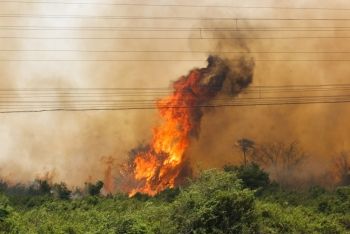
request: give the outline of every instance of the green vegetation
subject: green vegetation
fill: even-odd
[[[222,170],[216,169],[203,172],[199,177],[189,182],[187,186],[175,189],[169,189],[154,197],[138,194],[131,199],[123,194],[110,195],[106,197],[99,195],[103,185],[100,181],[95,184],[86,184],[85,190],[70,191],[64,183],[52,185],[44,181],[36,181],[30,188],[21,186],[9,187],[4,183],[0,186],[2,193],[0,197],[0,233],[128,233],[132,234],[159,233],[264,233],[350,233],[350,187],[344,186],[328,191],[320,187],[314,187],[304,191],[294,191],[284,189],[275,183],[271,183],[267,174],[254,164],[238,167],[227,166]]]

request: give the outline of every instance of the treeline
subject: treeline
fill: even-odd
[[[20,206],[27,207],[34,206],[38,203],[39,205],[43,200],[58,199],[62,200],[77,199],[88,196],[96,196],[100,195],[104,184],[102,181],[98,181],[95,183],[85,183],[85,187],[81,188],[69,189],[67,185],[64,182],[51,184],[48,180],[36,179],[32,184],[28,185],[20,183],[15,185],[10,185],[4,181],[0,181],[0,193],[8,197],[12,204],[16,206]]]
[[[0,229],[2,233],[126,233],[134,234],[155,233],[258,233],[350,233],[350,186],[342,186],[329,190],[316,186],[300,191],[288,189],[270,180],[269,175],[256,164],[249,162],[245,165],[239,166],[228,165],[221,169],[216,169],[205,171],[182,187],[174,189],[169,189],[153,197],[140,194],[130,198],[125,194],[117,194],[106,196],[99,195],[103,184],[99,181],[95,183],[86,184],[85,188],[71,191],[63,184],[51,184],[44,181],[36,181],[30,187],[20,186],[11,187],[2,182],[0,201]]]
[[[244,138],[237,141],[236,146],[242,152],[243,158],[243,163],[253,163],[258,165],[269,173],[270,177],[284,187],[293,188],[305,188],[316,185],[329,188],[333,188],[337,186],[343,186],[350,185],[350,153],[346,151],[335,153],[327,157],[327,160],[317,155],[310,155],[303,150],[297,142],[286,143],[284,142],[272,142],[256,144],[252,139],[249,139]]]

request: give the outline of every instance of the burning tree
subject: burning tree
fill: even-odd
[[[153,129],[153,137],[150,144],[144,147],[132,151],[129,162],[124,165],[122,173],[125,182],[121,187],[131,195],[138,193],[144,193],[152,196],[167,188],[171,188],[183,182],[184,178],[191,174],[188,157],[186,156],[186,152],[190,144],[191,138],[197,137],[199,133],[201,120],[203,115],[203,108],[216,106],[211,101],[222,91],[229,91],[231,95],[237,95],[252,82],[254,62],[241,59],[236,66],[229,61],[212,55],[208,59],[208,67],[200,69],[194,69],[186,76],[182,77],[173,83],[174,92],[171,95],[162,99],[157,102],[157,107],[162,121],[158,126]]]

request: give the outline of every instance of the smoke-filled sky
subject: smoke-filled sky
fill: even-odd
[[[114,51],[252,51],[248,56],[256,59],[253,86],[348,84],[350,70],[349,61],[324,62],[307,60],[346,60],[350,58],[346,51],[350,51],[349,37],[350,21],[346,20],[281,20],[235,20],[236,18],[303,19],[317,18],[332,19],[347,19],[350,10],[314,10],[304,8],[335,8],[350,9],[350,4],[347,0],[339,1],[314,0],[302,1],[201,1],[195,0],[183,1],[75,1],[83,4],[58,0],[53,4],[46,3],[0,2],[0,83],[1,89],[116,88],[168,88],[173,81],[193,68],[206,66],[207,53],[135,52],[109,52]],[[103,172],[106,166],[102,158],[115,157],[115,169],[127,156],[127,152],[139,144],[149,141],[153,127],[158,120],[156,110],[125,110],[119,111],[56,112],[0,114],[0,176],[14,182],[31,180],[48,172],[53,172],[55,180],[62,180],[71,185],[78,185],[88,180],[103,178]],[[350,149],[348,117],[350,113],[349,104],[316,104],[312,105],[252,106],[217,108],[204,116],[199,139],[193,142],[190,151],[192,162],[200,167],[219,166],[227,162],[239,162],[241,156],[233,146],[235,141],[243,137],[252,139],[259,143],[273,141],[298,141],[315,163],[312,169],[323,170],[331,156],[337,152]],[[221,28],[267,28],[276,27],[285,31],[209,32],[198,28]],[[151,28],[186,28],[192,30],[180,31],[128,31],[127,28],[140,29]],[[253,53],[257,51],[294,52],[331,51],[344,53]],[[270,6],[276,9],[215,7],[220,5],[231,6]],[[323,28],[328,30],[318,31],[306,30],[302,31],[288,30],[288,27]],[[161,6],[114,5],[109,3],[150,4]],[[211,39],[207,37],[245,37],[250,39]],[[150,17],[147,19],[115,18],[106,16]],[[155,19],[151,17],[185,17],[180,19]],[[200,5],[208,7],[163,6],[165,5]],[[73,101],[57,94],[62,103]],[[129,61],[85,61],[123,59]],[[129,60],[151,60],[172,60],[170,61],[131,61]],[[260,60],[306,60],[300,61],[264,61]],[[293,10],[281,9],[277,7],[301,8]],[[202,20],[208,18],[227,18],[215,20]],[[0,103],[6,103],[10,99],[1,99]],[[66,61],[41,61],[37,60],[70,60]],[[165,37],[182,38],[178,39],[164,39]],[[31,17],[40,15],[53,17]],[[197,60],[193,61],[178,61],[174,60]],[[221,54],[230,57],[235,55]],[[154,39],[139,39],[143,37]],[[194,37],[203,39],[189,39]]]

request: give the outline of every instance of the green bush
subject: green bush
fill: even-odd
[[[259,213],[260,221],[260,232],[263,233],[325,233],[329,234],[344,233],[344,228],[340,224],[337,218],[331,216],[327,216],[320,214],[315,213],[312,209],[303,207],[290,207],[282,206],[278,204],[263,202],[258,202],[257,205]]]
[[[114,229],[114,233],[136,234],[144,234],[151,233],[146,224],[147,223],[142,222],[142,220],[138,220],[134,218],[131,216],[127,216],[122,218],[115,223]]]
[[[53,187],[53,192],[56,197],[60,199],[67,200],[70,198],[71,192],[67,187],[65,183],[61,183],[59,184],[55,184]]]
[[[265,172],[256,164],[252,163],[253,164],[237,166],[228,165],[224,166],[224,170],[227,172],[232,172],[237,174],[237,177],[243,181],[243,185],[248,188],[254,189],[263,188],[269,185],[270,184],[269,175]]]
[[[101,190],[103,187],[104,183],[102,181],[98,181],[94,184],[88,183],[87,186],[87,190],[89,195],[92,196],[96,196],[100,194]]]
[[[212,170],[204,173],[186,189],[182,191],[174,203],[174,208],[170,219],[175,221],[176,229],[181,233],[239,233],[246,232],[253,233],[257,231],[253,192],[246,189],[242,189],[240,182],[234,174],[216,170]]]
[[[252,164],[245,167],[237,167],[225,168],[227,172],[220,170],[211,170],[203,172],[198,178],[190,181],[186,187],[166,190],[154,197],[139,194],[130,199],[126,194],[117,194],[113,196],[95,196],[99,186],[91,193],[82,193],[78,196],[71,196],[69,190],[65,184],[56,184],[51,187],[54,196],[47,194],[47,187],[44,182],[41,190],[38,183],[31,193],[28,188],[18,184],[15,188],[8,187],[5,191],[12,191],[5,195],[0,194],[0,233],[108,233],[143,234],[154,233],[158,234],[211,233],[264,233],[350,233],[350,187],[340,187],[331,191],[326,190],[320,187],[314,187],[307,190],[298,190],[292,191],[279,186],[267,185],[268,181],[261,171]],[[265,186],[259,195],[247,187],[255,188]]]
[[[18,233],[18,225],[19,225],[16,219],[17,215],[17,214],[14,209],[10,206],[9,201],[9,200],[5,195],[1,194],[0,195],[0,233]]]

